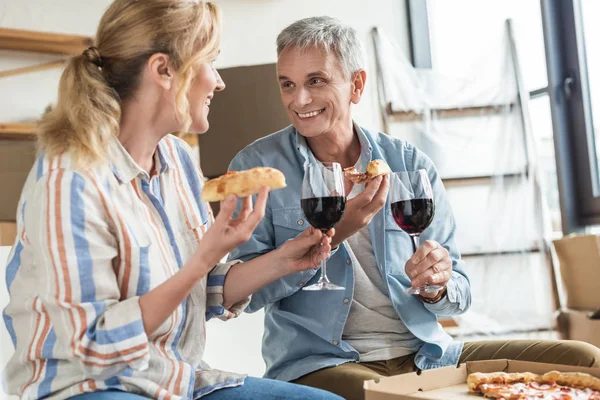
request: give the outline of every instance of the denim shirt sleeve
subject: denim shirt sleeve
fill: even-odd
[[[423,153],[413,147],[412,149],[413,155],[406,160],[412,159],[412,170],[423,169],[427,170],[435,198],[435,216],[431,226],[421,235],[421,241],[430,240],[435,240],[448,250],[452,263],[453,272],[447,286],[447,295],[441,300],[435,304],[423,303],[427,309],[438,316],[449,316],[463,314],[471,306],[471,299],[470,282],[462,266],[462,261],[454,239],[456,224],[444,186],[431,160]]]
[[[273,282],[267,285],[252,295],[251,302],[245,310],[251,313],[257,311],[271,303],[276,302],[295,293],[316,274],[316,270],[307,270],[288,275]],[[233,260],[238,259],[244,261],[251,260],[261,255],[269,252],[275,249],[275,243],[271,204],[267,201],[265,216],[253,233],[249,241],[239,246],[230,253],[228,260]],[[243,170],[259,166],[262,164],[249,159],[249,155],[242,152],[237,155],[232,161],[228,170]],[[238,212],[241,205],[238,203]]]

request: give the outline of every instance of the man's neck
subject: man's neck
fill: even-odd
[[[349,129],[342,132],[330,132],[311,138],[306,138],[307,143],[316,159],[322,162],[336,162],[341,164],[342,168],[350,167],[355,165],[359,158],[361,153],[361,146],[360,141],[352,126]]]

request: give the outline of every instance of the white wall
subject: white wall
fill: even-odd
[[[217,0],[223,11],[224,19],[221,54],[216,66],[220,68],[276,62],[275,41],[278,32],[295,20],[309,16],[326,15],[337,17],[359,31],[367,49],[369,78],[365,96],[354,112],[358,122],[370,128],[379,129],[379,115],[374,73],[375,69],[370,31],[373,26],[378,26],[397,39],[402,49],[408,49],[407,21],[404,0],[302,0]],[[93,36],[102,13],[111,1],[104,0],[19,0],[0,0],[0,27],[86,35]],[[207,361],[214,367],[260,376],[265,369],[260,356],[260,340],[262,336],[262,313],[257,313],[224,323],[218,321],[209,323]],[[35,120],[51,102],[55,101],[60,70],[53,70],[0,79],[0,122],[18,122]],[[0,51],[0,70],[34,64],[56,59],[56,56],[4,51]],[[0,289],[0,299],[7,294],[3,285]]]
[[[369,33],[372,26],[379,26],[399,41],[401,48],[408,50],[408,41],[405,2],[401,0],[330,0],[216,0],[223,12],[222,54],[216,65],[220,68],[276,62],[275,40],[278,33],[291,22],[307,16],[326,15],[334,16],[358,30],[367,48],[369,78],[365,97],[355,110],[355,119],[365,126],[376,129],[380,127],[376,93],[372,44]],[[0,0],[0,27],[86,35],[93,36],[102,13],[111,1],[105,0],[80,1],[76,0],[22,0],[18,1]],[[0,122],[16,122],[36,120],[47,105],[55,101],[60,69],[0,79],[0,94],[10,93],[10,96],[0,96]],[[34,64],[56,59],[56,56],[0,51],[0,70]]]

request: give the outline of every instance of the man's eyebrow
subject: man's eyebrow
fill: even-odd
[[[307,78],[310,78],[318,76],[325,76],[327,75],[324,71],[320,70],[318,71],[309,73],[308,75],[307,73]]]

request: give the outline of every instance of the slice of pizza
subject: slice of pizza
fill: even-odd
[[[529,373],[506,373],[502,372],[490,373],[474,373],[469,375],[467,382],[470,391],[484,395],[486,397],[510,400],[545,399],[585,399],[600,400],[600,379],[585,373],[562,373],[554,370],[543,375]]]
[[[391,171],[388,165],[385,161],[380,159],[377,159],[370,162],[367,167],[365,172],[361,172],[357,170],[354,166],[350,167],[344,169],[344,174],[346,178],[355,184],[365,184],[376,178],[378,176],[387,174]]]
[[[268,167],[256,167],[251,169],[242,171],[231,171],[219,177],[212,179],[205,183],[202,189],[201,200],[207,202],[214,202],[224,200],[228,195],[232,194],[238,197],[246,197],[258,193],[261,188],[267,186],[272,190],[286,187],[285,177],[282,172],[277,169]]]

